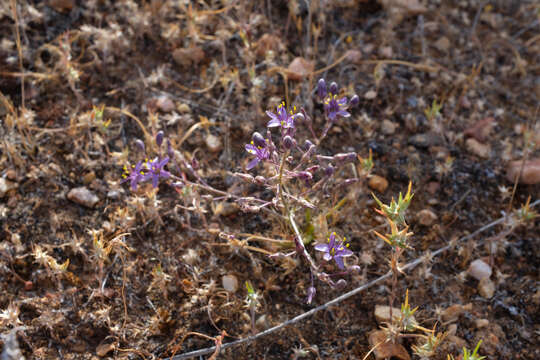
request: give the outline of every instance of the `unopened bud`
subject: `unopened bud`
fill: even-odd
[[[143,141],[139,139],[138,138],[135,142],[135,143],[137,147],[141,152],[145,153],[145,145]]]
[[[174,159],[174,150],[172,148],[171,143],[169,139],[167,139],[167,153],[171,161],[172,160]]]
[[[341,279],[337,281],[335,286],[337,289],[341,289],[345,287],[347,285],[347,281],[343,279]]]
[[[322,78],[320,79],[319,79],[317,87],[317,96],[320,98],[318,99],[323,99],[325,98],[327,93],[326,84],[325,80]]]
[[[349,104],[351,107],[355,107],[359,105],[360,99],[359,97],[356,93],[355,96],[354,94],[350,100]]]
[[[163,131],[159,131],[156,135],[156,143],[158,147],[160,147],[163,141],[164,137],[164,133]]]
[[[325,175],[329,177],[330,177],[334,174],[335,170],[335,168],[330,164],[325,170]]]
[[[301,112],[304,118],[303,123],[308,126],[311,125],[312,121],[311,117],[306,113],[304,108],[301,108]]]
[[[360,273],[361,269],[361,267],[357,265],[354,265],[350,266],[346,269],[351,273],[357,274]]]
[[[306,152],[307,151],[313,146],[315,145],[309,140],[306,140],[304,144],[304,148]]]
[[[330,85],[330,86],[329,90],[331,94],[337,94],[338,88],[338,86],[336,82],[332,82]]]
[[[307,298],[306,300],[307,304],[311,304],[312,301],[316,293],[316,288],[312,286],[308,288],[307,293]]]
[[[305,115],[304,117],[303,113],[297,113],[294,118],[299,124],[303,124],[305,121]]]
[[[254,132],[252,136],[252,140],[254,145],[258,147],[266,147],[266,141],[263,136],[259,133],[258,132]]]
[[[296,142],[291,136],[287,135],[283,138],[283,146],[288,150],[292,149],[296,144]]]

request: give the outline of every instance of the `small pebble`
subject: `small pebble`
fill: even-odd
[[[387,341],[387,336],[385,332],[381,330],[377,330],[370,333],[368,339],[371,348],[374,349],[373,353],[376,359],[385,359],[396,358],[402,360],[410,360],[410,356],[404,347],[400,344],[396,344],[390,341]]]
[[[390,322],[390,307],[385,305],[376,305],[375,307],[374,314],[376,319],[379,324],[388,323]],[[392,318],[397,321],[400,317],[401,312],[399,308],[392,307]]]
[[[115,345],[113,344],[100,344],[96,349],[96,354],[100,357],[105,357],[107,354],[115,349]]]
[[[93,208],[99,201],[99,198],[92,192],[85,187],[75,188],[71,189],[67,195],[68,199],[76,203],[84,206],[89,208]]]
[[[174,103],[169,97],[165,96],[161,96],[157,98],[156,103],[157,108],[161,111],[167,113],[171,112],[176,109],[175,108],[175,104]]]
[[[518,180],[519,183],[531,185],[540,183],[540,158],[535,158],[525,162],[525,164],[520,160],[510,162],[507,168],[506,179],[511,182],[514,182],[517,175],[521,174]],[[521,172],[522,167],[523,165],[523,171]],[[1,190],[0,195],[1,197]]]
[[[381,132],[386,135],[391,135],[395,133],[396,128],[396,124],[389,120],[386,119],[382,121],[381,126]]]
[[[471,153],[481,158],[485,158],[485,159],[489,158],[490,152],[491,150],[489,145],[480,143],[480,142],[473,138],[468,138],[465,143],[467,150]]]
[[[236,276],[234,275],[226,275],[222,277],[222,284],[224,289],[229,292],[233,293],[237,291],[238,287],[238,281]]]
[[[220,138],[214,135],[210,134],[209,133],[206,137],[205,141],[208,148],[210,152],[219,152],[222,148],[222,143]]]
[[[469,275],[476,279],[480,281],[481,280],[485,278],[489,278],[490,277],[492,273],[492,269],[491,268],[487,263],[480,259],[477,259],[472,262],[469,267],[468,270]]]
[[[476,319],[475,322],[476,327],[480,329],[481,328],[487,327],[489,324],[489,320],[487,319]]]
[[[495,290],[495,285],[493,281],[492,282],[489,278],[485,278],[479,281],[478,288],[479,294],[483,297],[487,299],[489,299],[493,297]]]
[[[418,222],[422,225],[427,226],[431,226],[434,222],[438,220],[438,218],[436,214],[432,211],[428,209],[424,209],[419,212],[418,212],[417,216]]]
[[[434,44],[435,47],[442,52],[446,53],[449,49],[451,44],[448,38],[443,36],[444,37],[439,38]]]
[[[379,192],[380,193],[384,193],[386,189],[387,189],[389,184],[387,180],[383,177],[377,175],[373,175],[369,180],[368,182],[368,186],[373,190],[375,190]]]
[[[1,198],[9,191],[17,188],[18,186],[18,184],[5,179],[6,178],[0,178],[0,198]]]

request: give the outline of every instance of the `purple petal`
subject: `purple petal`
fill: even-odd
[[[155,175],[153,176],[152,177],[152,185],[155,189],[156,187],[157,189],[158,185],[159,176]]]
[[[342,248],[338,250],[337,249],[335,256],[336,257],[348,257],[353,255],[353,252],[350,250],[346,248]]]
[[[248,164],[246,168],[248,170],[250,170],[258,164],[260,160],[258,159],[260,158],[256,157],[255,158],[251,160]]]
[[[158,167],[161,168],[167,164],[169,160],[169,157],[167,157],[163,158],[158,164]]]
[[[256,154],[258,149],[257,148],[257,147],[251,144],[246,144],[245,146],[245,150],[250,153],[252,154]]]
[[[350,113],[344,110],[341,110],[337,112],[337,115],[344,117],[350,117]]]
[[[317,244],[314,246],[315,250],[324,252],[328,252],[329,250],[329,245],[327,244]]]
[[[163,170],[160,172],[160,176],[163,178],[169,178],[171,176],[170,172]]]
[[[334,258],[334,259],[336,263],[340,269],[344,269],[345,267],[344,268],[344,263],[342,257],[337,256],[335,257]]]
[[[326,252],[323,256],[323,259],[327,261],[330,261],[332,259],[332,255],[330,253]]]
[[[344,97],[342,98],[338,100],[337,99],[337,104],[341,106],[345,105],[349,102],[348,101],[347,97]]]
[[[329,248],[334,248],[335,246],[335,235],[336,234],[332,233],[329,238]]]
[[[267,125],[267,127],[276,127],[281,126],[281,122],[277,119],[272,119],[274,120],[269,121]]]

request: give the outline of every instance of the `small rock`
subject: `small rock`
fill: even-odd
[[[506,179],[511,182],[514,182],[516,177],[520,172],[523,165],[523,170],[518,180],[519,183],[531,185],[540,183],[540,158],[535,158],[525,162],[525,164],[520,160],[510,162],[507,168]],[[1,195],[1,189],[0,191],[0,197]]]
[[[480,143],[480,142],[473,138],[470,138],[466,140],[465,144],[468,151],[477,156],[483,158],[489,158],[490,152],[491,150],[489,145]]]
[[[373,190],[375,190],[379,192],[380,193],[384,193],[386,189],[387,189],[389,184],[387,180],[383,177],[377,175],[373,175],[369,180],[368,182],[368,186]]]
[[[408,143],[418,148],[422,148],[425,149],[430,147],[431,146],[435,146],[440,144],[441,142],[441,138],[435,134],[431,133],[426,133],[422,134],[418,134],[413,136],[409,138]]]
[[[362,53],[360,50],[354,49],[350,49],[352,50],[348,50],[345,54],[345,58],[350,62],[355,63],[360,63],[363,57]]]
[[[13,329],[8,334],[2,335],[2,339],[4,343],[2,352],[0,356],[0,359],[5,360],[24,360],[25,358],[20,350],[16,335],[17,330]]]
[[[445,53],[448,52],[449,49],[451,44],[448,38],[443,36],[444,37],[439,38],[434,44],[435,47],[440,51]]]
[[[467,346],[468,345],[466,341],[463,339],[457,336],[453,335],[446,337],[448,343],[454,344],[457,348],[462,348]]]
[[[379,324],[388,323],[390,323],[390,307],[385,305],[376,305],[375,307],[374,314],[376,319]],[[399,308],[392,307],[392,317],[394,320],[399,320],[401,312]]]
[[[466,129],[463,133],[466,136],[472,137],[480,142],[484,143],[491,132],[495,124],[495,119],[492,117],[487,117],[477,122],[472,126]]]
[[[107,354],[115,349],[115,344],[109,343],[111,344],[101,344],[97,346],[96,350],[96,354],[100,357],[105,357]]]
[[[488,278],[483,278],[485,279],[480,280],[478,287],[479,294],[483,297],[487,299],[488,299],[492,298],[496,289],[495,286],[494,282],[492,281]]]
[[[6,193],[10,191],[11,190],[18,188],[18,184],[5,179],[6,178],[0,178],[0,198],[4,197]]]
[[[400,344],[395,344],[387,340],[386,334],[383,330],[378,330],[370,333],[368,340],[372,349],[374,349],[373,353],[377,359],[384,359],[397,358],[403,360],[410,360],[410,356],[407,352],[405,348]]]
[[[480,259],[479,259],[472,261],[468,269],[468,271],[469,275],[476,279],[480,281],[485,278],[489,278],[492,274],[492,270],[490,266],[482,260]]]
[[[386,135],[391,135],[395,133],[396,128],[396,124],[389,120],[386,119],[382,121],[381,126],[381,132]]]
[[[424,209],[419,212],[418,211],[417,217],[418,221],[421,225],[428,226],[432,225],[438,218],[436,214],[430,210],[428,209]]]
[[[238,280],[236,276],[234,275],[226,275],[222,277],[222,284],[224,289],[229,292],[233,293],[237,291],[238,287]]]
[[[303,79],[309,75],[314,69],[314,63],[301,57],[296,57],[289,65],[287,69],[287,74],[289,79],[299,81]]]
[[[489,325],[489,320],[487,319],[476,319],[475,321],[475,325],[478,329],[486,327]]]
[[[173,101],[167,96],[161,96],[156,99],[156,105],[159,110],[165,113],[167,113],[171,112],[175,110],[175,105]]]
[[[214,153],[219,152],[222,148],[222,143],[220,138],[212,134],[208,134],[205,140],[207,148],[208,146],[209,151]]]
[[[85,185],[87,185],[91,183],[96,177],[96,175],[94,171],[90,171],[83,176],[82,180]]]
[[[6,171],[6,178],[12,181],[16,182],[17,180],[17,174],[15,170],[11,169],[10,169]]]
[[[442,319],[446,322],[451,322],[457,320],[462,313],[472,310],[472,303],[471,305],[470,303],[465,305],[457,304],[452,305],[444,310],[442,314]]]
[[[377,92],[374,90],[369,90],[364,94],[364,98],[368,100],[372,100],[377,97]]]
[[[182,103],[178,105],[177,110],[180,114],[184,114],[192,112],[191,111],[191,109],[189,105],[185,103]]]
[[[92,208],[98,203],[99,199],[97,196],[85,187],[75,188],[71,189],[67,195],[67,198],[72,201],[79,204],[89,208]]]
[[[179,65],[183,67],[189,67],[193,65],[197,65],[205,59],[205,55],[204,51],[201,47],[197,46],[193,46],[189,48],[179,48],[173,51],[172,56],[174,61]]]
[[[391,46],[386,46],[379,49],[379,55],[384,58],[389,59],[391,59],[393,56],[393,51]]]
[[[107,198],[111,199],[112,200],[118,200],[120,197],[120,192],[117,190],[109,190],[107,194]]]
[[[447,331],[446,331],[448,336],[452,336],[456,334],[457,330],[457,324],[450,324],[447,329]]]

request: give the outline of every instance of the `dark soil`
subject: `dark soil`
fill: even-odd
[[[540,6],[534,1],[418,1],[426,6],[411,8],[417,1],[342,0],[338,1],[215,1],[6,0],[0,3],[0,172],[4,188],[0,193],[0,331],[4,352],[14,331],[21,353],[28,359],[89,359],[103,357],[126,359],[159,359],[211,346],[224,329],[224,344],[253,334],[244,283],[248,280],[263,298],[256,312],[256,332],[290,319],[388,272],[390,248],[371,231],[387,233],[370,192],[387,203],[412,182],[414,197],[407,214],[414,248],[405,252],[403,263],[422,257],[521,207],[531,195],[531,203],[538,199],[540,185],[515,184],[507,179],[508,162],[540,155],[540,16]],[[322,106],[314,100],[314,89],[319,78],[337,82],[345,95],[359,94],[361,102],[349,118],[339,120],[318,149],[323,155],[356,151],[362,158],[373,152],[373,172],[390,183],[383,191],[367,181],[328,190],[324,202],[329,208],[345,198],[344,205],[324,218],[328,229],[346,236],[355,255],[348,262],[361,266],[359,274],[346,276],[347,287],[337,290],[319,281],[313,304],[305,304],[311,273],[303,258],[271,259],[266,253],[289,250],[294,234],[285,221],[265,212],[244,213],[232,198],[199,188],[175,187],[164,180],[156,190],[146,183],[133,192],[122,180],[123,166],[141,159],[134,141],[144,139],[148,152],[157,152],[154,137],[162,129],[176,151],[175,157],[194,166],[185,181],[198,182],[195,174],[209,186],[235,196],[251,196],[271,201],[275,193],[234,176],[238,172],[264,175],[264,166],[244,171],[250,157],[243,148],[255,130],[264,133],[269,111],[283,100],[311,113],[316,131],[324,129]],[[450,332],[432,359],[458,358],[464,345],[470,350],[483,340],[479,353],[491,359],[539,359],[540,309],[540,223],[538,218],[515,227],[506,221],[467,241],[456,241],[451,249],[399,277],[397,307],[407,291],[421,326]],[[374,316],[375,305],[387,305],[391,282],[383,282],[347,300],[256,341],[222,351],[218,358],[229,359],[361,359],[370,351],[369,334],[380,327]],[[469,264],[483,258],[492,268],[493,297],[481,295],[478,281],[466,274]],[[94,205],[74,201],[69,191],[82,186],[98,197]],[[289,66],[297,56],[313,63],[303,76]],[[222,280],[228,274],[237,279],[237,291],[225,291]],[[427,225],[421,224],[425,208],[438,218]],[[402,343],[413,359],[414,338],[408,337]],[[435,101],[443,106],[437,116],[425,113]],[[448,308],[457,304],[465,309],[452,320]],[[315,223],[315,239],[325,238],[324,225]],[[300,126],[296,138],[307,139],[311,132]],[[352,172],[344,170],[335,176],[346,178]],[[281,245],[264,239],[285,240]]]

